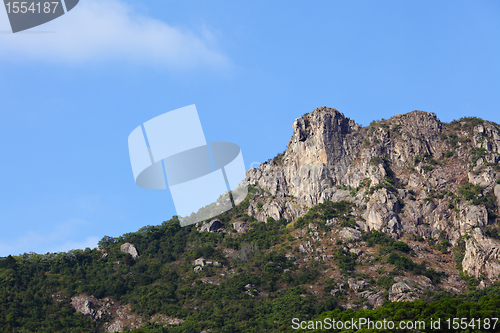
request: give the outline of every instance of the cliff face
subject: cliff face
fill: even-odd
[[[277,220],[281,218],[292,220],[304,214],[308,208],[328,200],[334,201],[347,200],[356,203],[359,229],[370,230],[383,230],[398,239],[404,237],[411,239],[416,237],[434,241],[446,241],[455,246],[463,238],[466,247],[462,265],[464,270],[477,277],[484,273],[489,279],[497,279],[500,272],[500,242],[487,236],[497,233],[496,218],[500,201],[500,125],[474,118],[466,118],[447,124],[440,121],[435,114],[421,111],[415,111],[373,123],[367,127],[362,127],[335,109],[322,107],[294,121],[292,136],[286,151],[269,162],[247,171],[246,178],[247,184],[259,187],[261,196],[252,196],[248,213],[263,222],[270,216]]]

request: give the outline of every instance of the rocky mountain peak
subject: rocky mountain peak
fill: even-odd
[[[476,228],[475,237],[468,241],[464,265],[468,267],[475,260],[482,262],[482,267],[489,267],[487,276],[493,276],[500,266],[490,255],[480,255],[482,249],[497,256],[496,252],[488,250],[495,246],[481,238],[484,230],[496,228],[496,217],[500,200],[500,190],[493,191],[500,180],[500,125],[472,117],[459,119],[450,123],[442,123],[435,114],[418,110],[373,122],[364,128],[334,108],[320,107],[295,120],[292,125],[293,133],[286,151],[268,162],[247,171],[246,183],[256,188],[255,196],[251,198],[248,214],[263,222],[269,217],[276,219],[285,218],[291,221],[305,214],[310,207],[326,201],[350,201],[355,203],[358,216],[358,226],[365,230],[383,230],[398,239],[402,237],[419,237],[436,241],[447,241],[454,246],[462,237],[467,237]]]

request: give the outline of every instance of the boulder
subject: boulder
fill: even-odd
[[[203,258],[199,258],[194,261],[194,265],[205,266],[206,264],[206,260]]]
[[[457,214],[455,225],[457,226],[461,236],[471,232],[472,229],[476,227],[485,227],[488,223],[488,216],[487,209],[483,206],[479,206],[464,204],[460,209],[459,214]]]
[[[477,278],[483,273],[490,279],[497,280],[500,273],[500,265],[499,261],[500,257],[500,243],[497,241],[487,237],[483,233],[480,228],[474,228],[470,235],[471,236],[466,242],[466,249],[463,261],[462,262],[463,269],[469,274]]]
[[[394,284],[390,287],[389,294],[389,300],[395,302],[408,301],[412,301],[419,298],[417,296],[413,291],[415,290],[406,284],[407,283],[402,282],[398,282]]]
[[[367,299],[370,304],[375,308],[379,308],[383,304],[385,300],[380,292],[376,293],[374,293],[370,290],[366,290],[358,293],[357,294],[359,297]]]
[[[138,257],[138,252],[136,248],[133,244],[129,243],[125,243],[121,245],[120,250],[121,252],[128,253],[134,258]]]
[[[92,303],[89,297],[85,297],[80,296],[76,297],[72,297],[71,301],[71,305],[72,305],[76,312],[79,312],[86,316],[92,317],[92,320],[96,312],[96,310],[92,309]]]
[[[356,248],[352,248],[348,251],[355,254],[358,256],[359,256],[364,252],[361,250]]]
[[[400,206],[396,197],[386,189],[382,188],[375,192],[370,199],[364,216],[367,226],[372,230],[383,230],[392,233],[400,229],[397,219],[397,215],[400,211]]]
[[[202,225],[200,227],[199,231],[202,232],[216,232],[220,230],[223,226],[223,225],[220,220],[216,219],[212,219],[214,220],[203,222]]]
[[[361,290],[367,287],[368,285],[369,284],[365,281],[364,280],[356,281],[352,278],[349,278],[348,281],[349,288],[350,288],[355,291]]]
[[[234,228],[238,234],[241,234],[248,231],[249,229],[249,227],[247,223],[246,222],[236,221],[238,222],[234,222],[233,225]]]
[[[346,227],[343,228],[343,229],[339,231],[339,237],[345,239],[352,239],[357,241],[361,240],[361,236],[362,236],[360,231],[352,228]]]

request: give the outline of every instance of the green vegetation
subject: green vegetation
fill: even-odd
[[[356,256],[354,253],[348,252],[343,249],[338,249],[335,254],[335,258],[337,262],[337,264],[342,274],[347,275],[351,274],[354,270],[356,262],[355,263]]]
[[[454,152],[450,151],[446,151],[444,155],[445,158],[449,158],[453,156],[454,154]]]
[[[484,123],[484,120],[480,118],[476,117],[462,117],[461,119],[455,120],[448,124],[446,125],[449,127],[455,130],[462,130],[460,129],[467,130],[471,130],[476,126]]]
[[[362,238],[366,242],[368,246],[372,247],[376,245],[380,245],[379,252],[380,255],[390,254],[386,260],[390,264],[394,265],[396,270],[400,272],[404,272],[407,271],[412,272],[417,275],[423,275],[429,278],[435,283],[439,283],[441,279],[445,274],[436,272],[434,269],[428,269],[425,261],[419,264],[417,264],[405,255],[411,252],[410,247],[404,242],[400,241],[396,241],[386,234],[376,230],[372,232],[363,233]]]
[[[370,162],[371,165],[377,165],[381,164],[382,160],[380,157],[376,156],[372,156]]]
[[[285,151],[282,153],[280,153],[275,156],[272,160],[273,163],[278,165],[282,165],[283,159],[285,152]]]
[[[497,199],[492,189],[489,193],[483,193],[485,188],[478,185],[474,186],[472,183],[467,183],[459,187],[459,193],[463,198],[465,200],[470,202],[474,205],[483,205],[486,207],[490,219],[493,219],[497,217]]]
[[[401,130],[401,125],[397,124],[395,125],[391,128],[391,131],[398,135],[402,135]]]
[[[406,253],[410,253],[410,249],[406,243],[401,241],[396,241],[392,238],[386,234],[377,230],[370,232],[366,232],[362,234],[362,240],[366,242],[368,246],[372,247],[376,245],[381,245],[383,249],[388,249],[383,253],[388,253],[392,251],[398,251]]]
[[[464,237],[461,237],[457,242],[453,249],[453,255],[457,269],[460,271],[464,270],[463,269],[462,264],[463,259],[464,259],[466,247]]]
[[[307,267],[299,268],[285,257],[283,250],[266,251],[271,247],[283,242],[288,234],[286,219],[275,221],[271,218],[265,223],[258,222],[245,214],[249,204],[247,198],[241,205],[217,217],[228,226],[232,220],[241,220],[250,222],[250,230],[241,236],[217,233],[199,233],[194,226],[181,227],[176,217],[157,226],[147,226],[117,238],[105,236],[98,244],[108,255],[103,258],[103,252],[89,249],[42,255],[32,253],[0,259],[0,326],[4,332],[98,332],[94,322],[73,310],[70,304],[71,297],[84,293],[98,298],[111,297],[123,304],[130,304],[133,312],[146,318],[157,313],[187,320],[181,327],[169,329],[168,332],[199,332],[204,329],[222,332],[241,332],[270,331],[289,321],[293,314],[309,318],[324,311],[335,309],[336,303],[332,299],[322,300],[315,296],[299,296],[306,293],[302,285],[316,282],[323,266],[315,262]],[[350,203],[328,203],[310,211],[308,218],[312,219],[337,215],[344,215],[350,211]],[[194,273],[192,261],[200,256],[230,267],[237,273],[221,277],[222,267],[208,265],[198,274]],[[128,241],[137,247],[140,257],[134,259],[128,254],[120,252],[120,245]],[[244,286],[252,283],[258,291],[268,293],[268,297],[253,297],[246,294]],[[149,323],[141,332],[165,332],[168,330]],[[204,283],[199,279],[207,277],[218,277],[221,285]],[[221,251],[226,248],[233,249],[236,255],[228,258]],[[59,295],[61,301],[55,301],[51,295]]]
[[[322,230],[327,231],[330,229],[326,225],[326,221],[333,218],[341,218],[341,223],[346,222],[352,219],[350,212],[353,205],[353,203],[345,201],[335,202],[327,201],[316,206],[310,209],[304,216],[297,219],[295,223],[295,228],[301,228],[311,223],[317,223]]]
[[[378,157],[372,157],[372,161],[374,158],[378,162],[382,163],[386,174],[385,178],[380,183],[375,186],[369,187],[368,194],[372,194],[379,189],[384,188],[389,191],[396,192],[399,187],[399,189],[404,188],[405,185],[398,180],[395,176],[395,174],[390,167],[390,161],[385,158],[381,159]]]
[[[428,303],[423,301],[403,302],[391,302],[387,301],[383,306],[375,310],[335,310],[327,312],[313,319],[311,328],[306,332],[365,332],[367,333],[378,332],[449,332],[447,321],[448,319],[453,326],[453,318],[464,318],[468,325],[474,319],[475,326],[469,330],[463,330],[460,332],[473,332],[477,333],[498,331],[498,325],[494,331],[492,318],[498,318],[500,315],[500,295],[490,295],[481,297],[477,302],[469,302],[458,299],[453,299],[445,298],[433,303]],[[353,320],[356,321],[362,318],[369,319],[373,321],[391,321],[395,322],[397,327],[399,322],[404,321],[423,321],[425,324],[425,329],[417,330],[387,330],[369,329],[365,326],[362,330],[350,331],[338,330],[334,329],[324,330],[319,327],[314,326],[314,321],[321,321],[327,318],[345,322]],[[441,323],[440,329],[431,329],[430,323],[439,319]],[[480,329],[477,325],[477,319],[481,319],[481,323],[489,322],[488,330],[483,324]]]
[[[392,285],[397,282],[390,276],[382,276],[376,281],[376,285],[387,290],[389,290]]]
[[[3,332],[96,332],[101,329],[93,321],[74,311],[70,303],[71,297],[82,294],[93,295],[97,298],[111,297],[123,304],[130,304],[133,312],[146,318],[158,313],[186,320],[181,326],[166,329],[154,323],[134,332],[198,332],[209,329],[214,332],[239,332],[290,331],[291,318],[298,317],[306,321],[326,312],[341,316],[350,312],[337,310],[337,299],[330,296],[329,291],[336,286],[324,282],[323,294],[311,295],[309,285],[318,283],[328,266],[323,263],[312,260],[300,267],[286,257],[285,252],[292,251],[296,237],[291,234],[294,228],[304,228],[311,223],[328,232],[333,227],[326,222],[335,218],[339,227],[356,227],[356,221],[351,212],[354,204],[346,201],[322,203],[312,208],[291,226],[286,219],[275,220],[270,217],[265,224],[245,214],[249,206],[248,198],[237,207],[217,217],[231,231],[231,221],[247,221],[250,227],[249,231],[241,235],[226,233],[199,233],[194,226],[180,227],[179,220],[175,217],[156,226],[146,226],[135,232],[116,237],[103,237],[99,243],[100,250],[76,250],[66,253],[28,254],[0,258],[0,326]],[[395,266],[391,272],[377,271],[380,275],[376,280],[356,271],[357,256],[344,248],[345,244],[339,238],[334,254],[336,265],[342,274],[367,279],[371,285],[388,290],[395,281],[393,277],[407,272],[428,277],[436,284],[446,275],[429,268],[425,262],[413,262],[411,248],[404,241],[397,241],[381,231],[362,232],[362,239],[370,247],[378,246],[378,261]],[[471,293],[469,297],[477,303],[484,296],[490,301],[493,293],[500,293],[498,284],[480,291],[477,287],[478,280],[463,273],[463,277]],[[465,184],[459,193],[465,200],[490,200],[478,195],[485,190]],[[225,266],[206,265],[200,273],[194,273],[192,262],[199,257],[218,262]],[[126,242],[134,244],[141,255],[136,259],[120,251],[120,245]],[[452,250],[458,267],[465,251],[465,241],[461,238]],[[435,306],[450,294],[430,293],[423,296],[438,303],[407,303]],[[392,189],[397,184],[387,162],[383,160],[387,175]],[[491,237],[500,237],[498,227],[490,225],[484,232]],[[450,244],[443,240],[435,246],[445,254]],[[389,302],[371,314],[375,316],[383,309],[392,309],[393,304]],[[245,285],[252,284],[258,292],[248,295]],[[217,279],[217,284],[206,283],[205,278]],[[430,193],[437,197],[448,195],[444,192]],[[249,187],[250,197],[259,190]],[[367,180],[358,188],[371,186]],[[339,298],[346,297],[341,291]],[[234,252],[227,256],[228,249]],[[411,315],[419,314],[416,309]],[[417,194],[410,190],[409,195]]]

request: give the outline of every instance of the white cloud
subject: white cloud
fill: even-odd
[[[4,33],[0,34],[0,59],[19,60],[40,60],[61,63],[77,64],[93,61],[129,62],[176,69],[183,69],[197,67],[224,67],[229,65],[229,59],[215,48],[214,36],[205,27],[201,28],[199,34],[170,25],[156,19],[137,13],[133,7],[118,0],[86,0],[80,2],[72,11],[50,22],[36,28],[15,34]],[[0,31],[10,31],[6,11],[0,10]],[[54,33],[33,33],[37,31],[54,31]]]
[[[95,236],[91,236],[81,241],[78,230],[90,224],[82,219],[71,219],[65,223],[58,225],[53,231],[43,234],[30,231],[26,234],[8,242],[0,240],[0,256],[15,255],[32,252],[43,254],[49,252],[57,252],[62,251],[66,252],[70,250],[77,249],[93,248],[97,246],[99,238]]]

